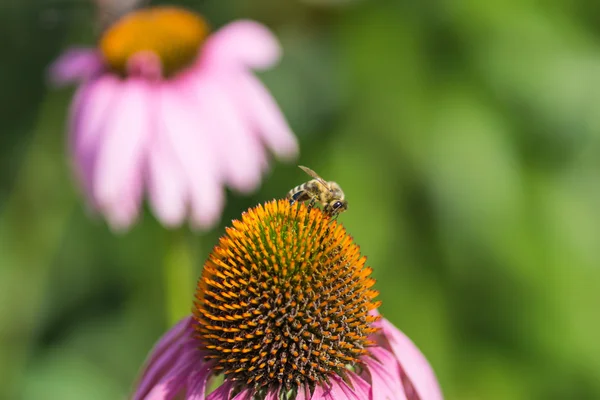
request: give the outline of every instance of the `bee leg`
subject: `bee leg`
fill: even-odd
[[[314,197],[309,201],[307,208],[308,208],[308,211],[311,211],[314,206],[316,201]]]
[[[336,215],[337,214],[328,204],[324,206],[323,210],[327,216],[329,216],[332,220]]]

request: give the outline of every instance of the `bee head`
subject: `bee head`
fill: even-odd
[[[329,203],[326,211],[328,211],[335,215],[347,210],[348,206],[348,202],[345,200],[335,200]]]

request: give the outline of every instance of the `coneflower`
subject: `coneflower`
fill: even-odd
[[[234,220],[207,260],[198,283],[192,315],[179,323],[163,337],[151,352],[133,399],[378,399],[437,400],[442,398],[436,378],[425,358],[408,338],[377,313],[378,302],[370,267],[365,265],[366,259],[342,225],[332,220],[320,209],[309,209],[303,204],[291,206],[285,199],[260,205],[244,213],[240,221]],[[208,395],[207,388],[221,374],[224,381]]]
[[[165,226],[176,227],[188,219],[197,228],[211,228],[219,219],[224,202],[224,186],[250,193],[257,188],[269,163],[268,149],[281,158],[294,158],[298,151],[297,142],[275,101],[252,71],[269,68],[279,61],[281,50],[277,39],[265,26],[253,21],[235,21],[212,33],[207,21],[197,13],[173,5],[142,8],[125,14],[104,31],[95,48],[72,49],[64,53],[51,67],[51,77],[56,84],[78,83],[79,87],[71,107],[70,142],[75,171],[92,207],[104,215],[112,227],[119,230],[127,229],[137,217],[146,194],[154,214]]]

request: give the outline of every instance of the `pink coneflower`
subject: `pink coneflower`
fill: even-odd
[[[197,289],[193,315],[180,322],[161,339],[151,353],[133,398],[137,400],[190,399],[198,400],[255,399],[326,399],[330,400],[371,399],[441,400],[442,396],[434,373],[425,358],[410,340],[376,312],[378,291],[372,289],[374,282],[357,246],[342,226],[317,209],[310,210],[303,204],[292,206],[287,201],[279,200],[251,209],[227,230],[205,264]],[[206,389],[214,386],[218,376],[224,377],[222,383],[209,395]]]
[[[277,40],[263,25],[249,21],[233,22],[211,35],[203,17],[184,9],[172,7],[154,7],[135,11],[124,16],[106,30],[101,37],[97,48],[67,50],[51,68],[51,78],[59,84],[75,81],[81,83],[71,108],[70,143],[77,175],[93,207],[103,213],[114,228],[125,229],[136,220],[145,191],[157,219],[167,226],[179,226],[187,217],[196,227],[209,228],[218,220],[223,206],[225,185],[244,193],[256,189],[268,164],[266,147],[282,158],[293,158],[298,152],[296,140],[272,97],[250,69],[266,69],[277,62],[281,52]]]

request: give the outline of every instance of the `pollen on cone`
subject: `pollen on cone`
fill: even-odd
[[[368,314],[380,304],[373,299],[379,294],[372,287],[371,268],[364,265],[366,259],[343,227],[318,209],[309,210],[304,204],[291,205],[284,199],[255,207],[242,215],[241,221],[235,221],[213,250],[205,265],[197,287],[194,314],[196,334],[201,347],[216,370],[224,373],[227,378],[256,388],[276,384],[291,388],[307,383],[312,386],[325,381],[334,374],[343,376],[347,367],[358,364],[370,345],[368,336],[377,330],[370,325],[380,317]]]

